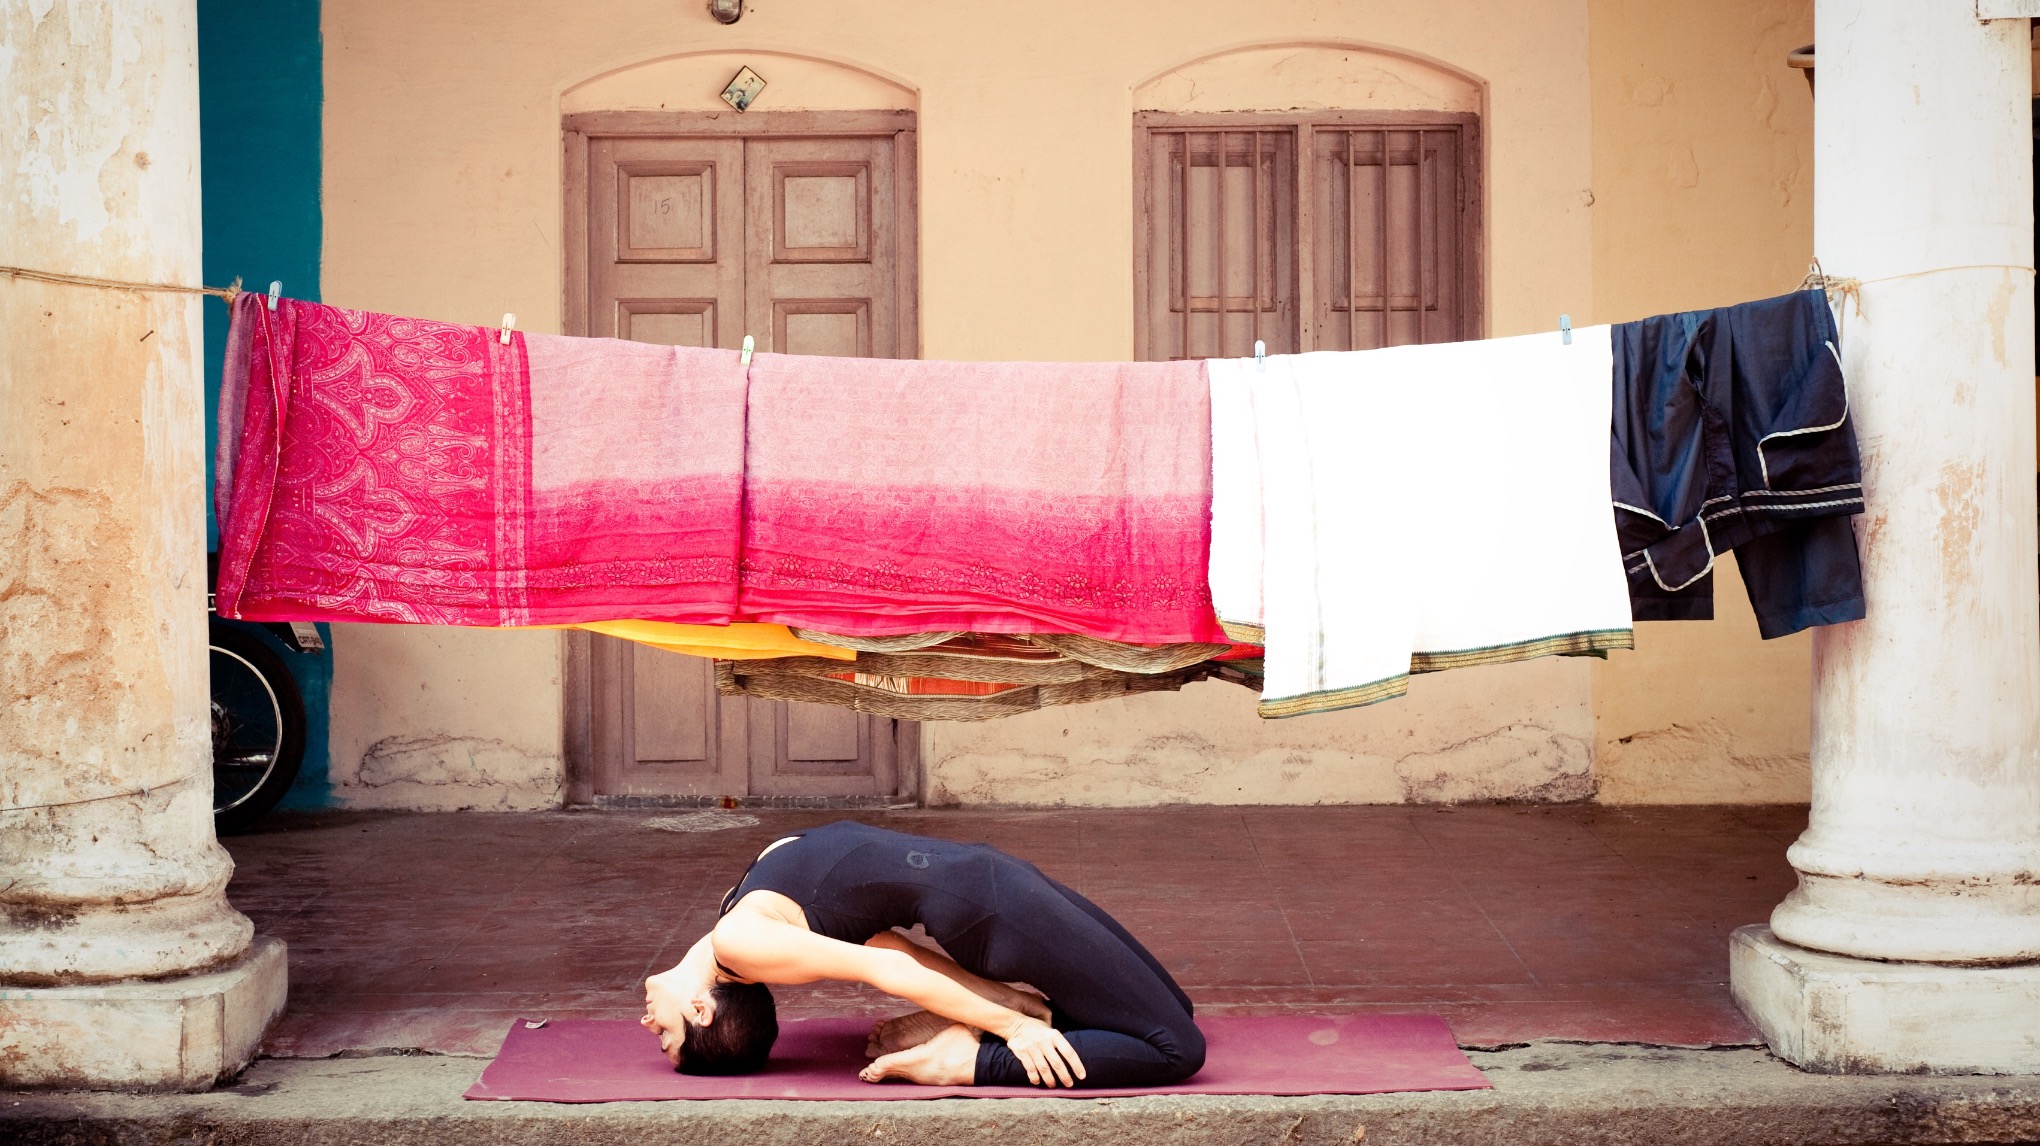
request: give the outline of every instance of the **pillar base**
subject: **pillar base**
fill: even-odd
[[[268,1028],[283,1012],[287,991],[286,944],[272,937],[257,936],[242,958],[216,971],[168,979],[52,988],[0,988],[0,1087],[103,1089],[203,1090],[238,1073],[253,1059]]]
[[[1730,970],[1733,998],[1779,1057],[1816,1073],[2040,1074],[2040,962],[2000,967],[1965,967],[1866,960],[1809,950],[1778,940],[1765,925],[1739,927],[1731,937]]]

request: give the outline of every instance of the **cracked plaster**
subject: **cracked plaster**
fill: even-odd
[[[559,806],[563,786],[558,633],[338,624],[334,630],[334,674],[330,776],[336,802],[345,807],[499,811],[538,810]]]
[[[1222,682],[1202,682],[1175,694],[1149,694],[1087,706],[1086,710],[1052,709],[981,724],[931,724],[924,733],[928,799],[933,804],[1116,806],[1183,803],[1258,804],[1368,804],[1510,800],[1557,801],[1582,799],[1592,793],[1585,666],[1557,659],[1414,677],[1409,696],[1376,706],[1292,720],[1261,721],[1253,713],[1253,693]]]

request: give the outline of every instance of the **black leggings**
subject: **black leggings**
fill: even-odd
[[[1192,1019],[1193,1004],[1158,961],[1105,911],[1023,861],[1009,860],[994,866],[997,911],[945,946],[961,965],[989,979],[1030,984],[1049,998],[1055,1023],[1084,1064],[1086,1075],[1078,1087],[1148,1087],[1177,1083],[1197,1073],[1205,1059],[1205,1040]],[[978,1047],[975,1085],[1028,1086],[1026,1069],[1002,1040],[988,1034]]]

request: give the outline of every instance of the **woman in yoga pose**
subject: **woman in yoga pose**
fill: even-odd
[[[870,1082],[898,1079],[924,1084],[1143,1087],[1181,1082],[1202,1067],[1206,1048],[1189,1000],[1161,965],[1107,913],[1030,865],[997,850],[842,822],[781,839],[766,848],[723,901],[721,919],[674,967],[647,980],[645,1026],[658,1034],[665,1054],[684,1073],[743,1073],[761,1068],[778,1031],[768,984],[795,984],[827,979],[863,982],[920,1006],[923,1011],[874,1025],[869,1053],[878,1056],[859,1076]],[[917,924],[949,953],[946,958],[893,930]]]

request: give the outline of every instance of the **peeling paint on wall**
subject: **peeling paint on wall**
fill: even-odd
[[[1944,605],[1951,611],[1960,608],[1975,592],[1973,565],[1976,554],[1976,535],[1980,524],[1982,488],[1987,478],[1982,462],[1950,462],[1942,466],[1933,490],[1940,509],[1934,532],[1940,560],[1941,588]]]
[[[1403,782],[1405,803],[1447,803],[1481,801],[1564,802],[1586,799],[1595,793],[1587,740],[1536,722],[1517,722],[1430,750],[1410,753],[1396,761],[1395,772]]]
[[[1633,733],[1604,746],[1596,763],[1599,800],[1608,803],[1795,803],[1810,799],[1810,765],[1807,753],[1762,754],[1749,751],[1733,728],[1721,720],[1705,720],[1692,725],[1677,725]]]
[[[560,681],[556,672],[533,671],[534,653],[556,651],[558,633],[417,626],[335,624],[335,696],[344,702],[335,711],[331,766],[332,800],[337,806],[445,810],[532,810],[559,807],[564,782],[560,735]]]
[[[1085,711],[1049,710],[976,725],[926,725],[927,793],[933,805],[1133,806],[1187,803],[1308,805],[1580,800],[1592,795],[1591,728],[1580,666],[1556,659],[1419,677],[1405,699],[1344,712],[1268,722],[1253,716],[1253,694],[1230,684],[1205,682],[1176,693],[1139,696],[1088,706]]]
[[[1991,331],[1991,344],[1993,356],[1998,365],[2007,366],[2006,324],[2015,290],[2011,271],[2005,270],[2001,276],[2000,283],[1992,295],[1986,313],[1986,319]]]
[[[346,804],[358,807],[393,807],[493,811],[543,810],[559,806],[562,776],[556,756],[532,753],[500,740],[449,736],[389,737],[370,746],[347,784]]]
[[[122,791],[138,784],[163,784],[180,777],[198,751],[200,728],[175,728],[175,715],[159,704],[167,685],[155,610],[141,595],[142,580],[133,573],[144,558],[110,495],[101,489],[39,488],[17,480],[0,489],[0,649],[0,758],[15,765],[0,770],[0,806],[28,805]],[[169,726],[182,751],[148,742]],[[127,675],[111,673],[110,666],[124,666]]]

